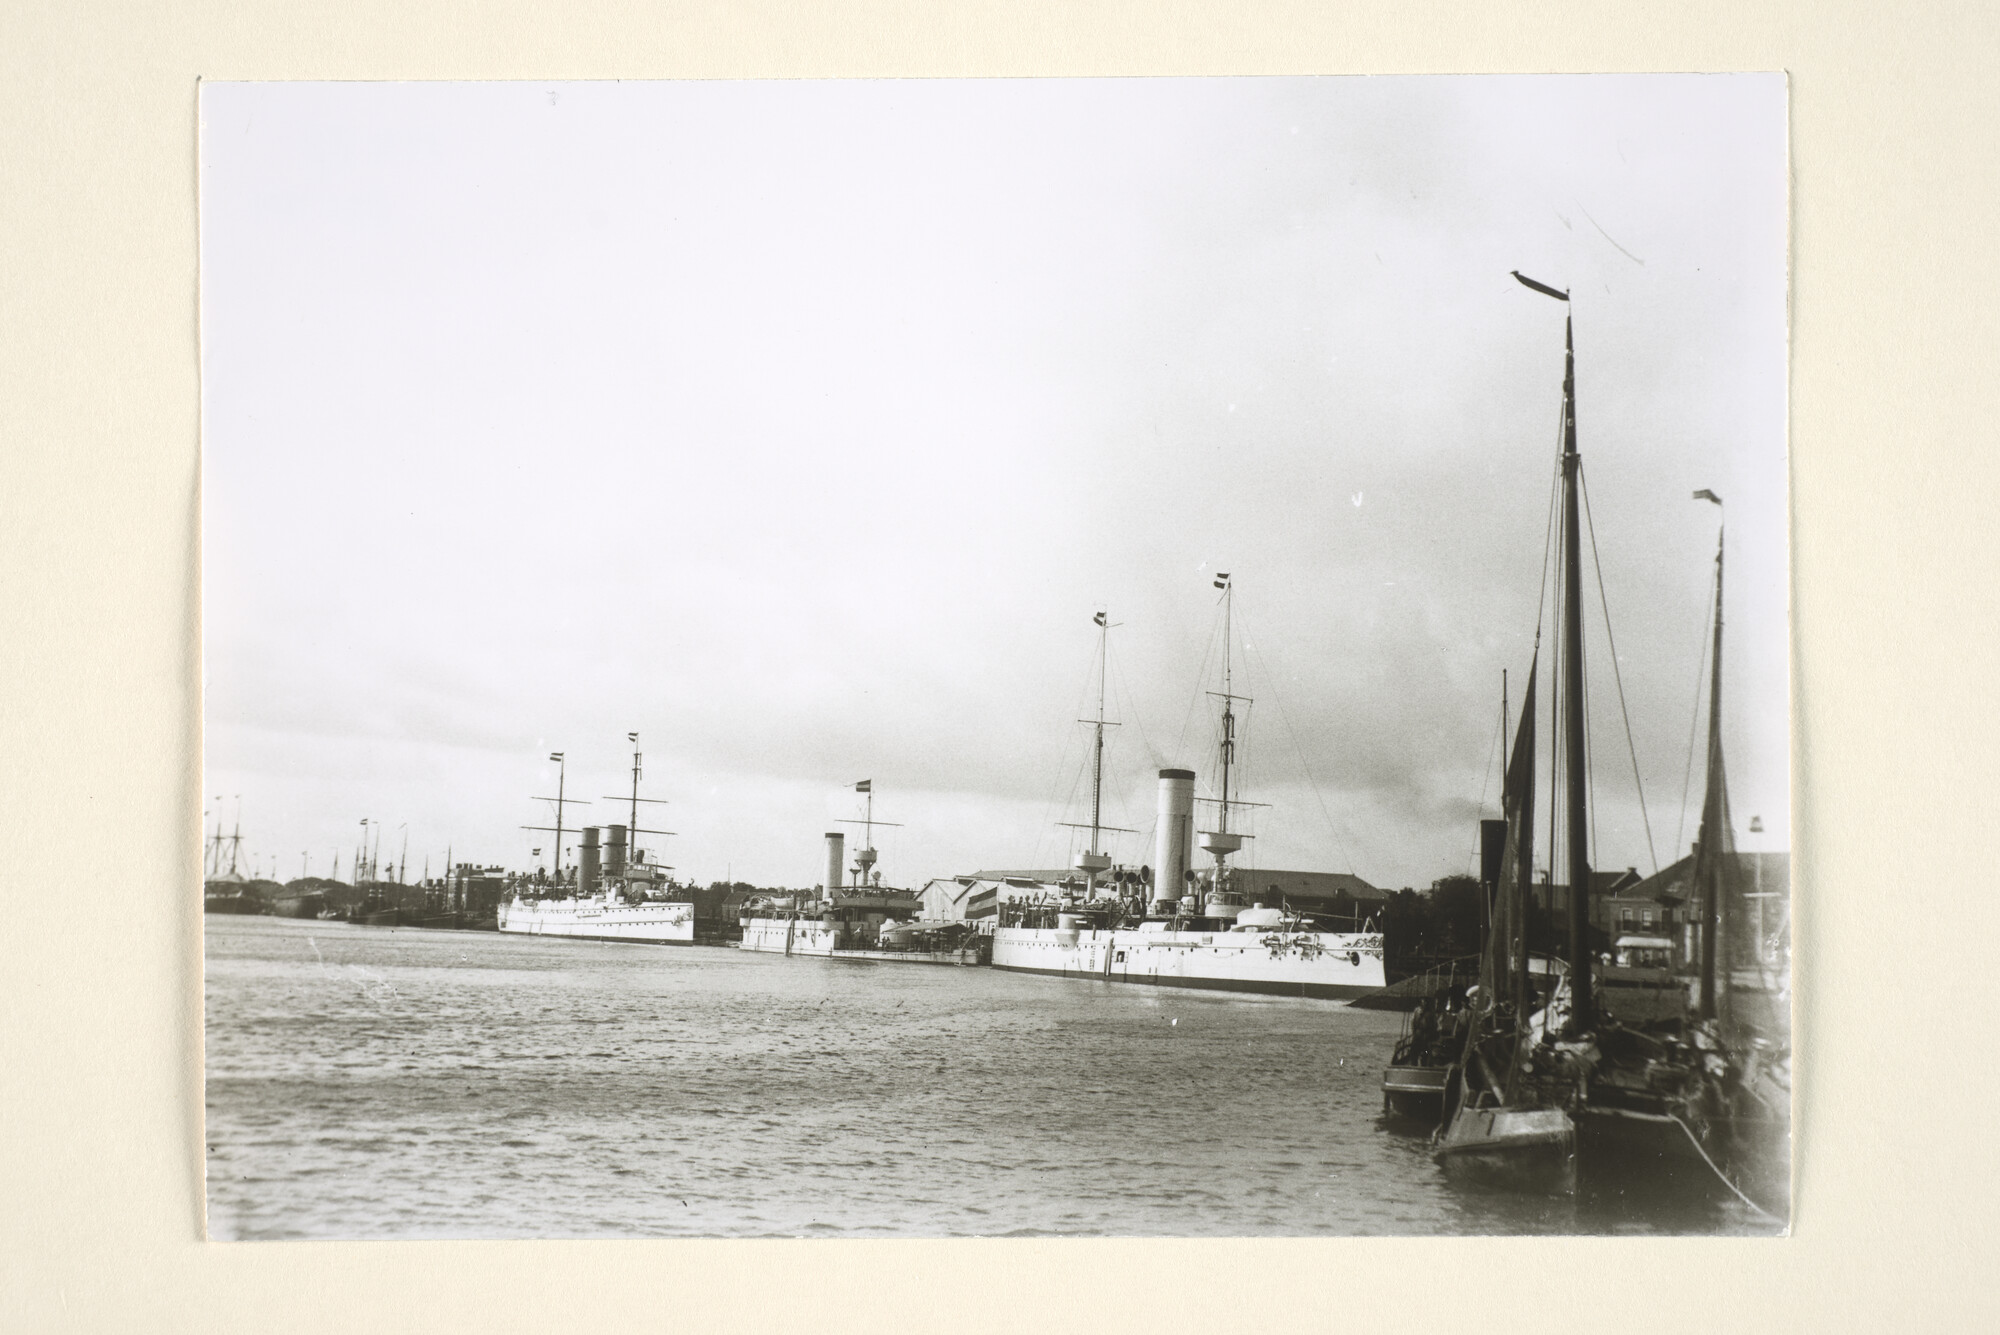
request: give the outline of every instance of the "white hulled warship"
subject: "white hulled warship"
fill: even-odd
[[[923,896],[917,892],[882,885],[872,835],[874,826],[895,824],[873,820],[871,779],[855,784],[855,789],[869,798],[865,816],[853,822],[864,825],[863,847],[856,852],[853,868],[845,867],[845,833],[825,834],[826,866],[824,882],[812,890],[761,896],[743,905],[739,949],[792,956],[813,956],[862,961],[967,965],[985,964],[988,942],[973,924],[962,921],[923,920]]]
[[[634,743],[632,792],[617,799],[631,801],[630,823],[582,827],[577,865],[565,876],[561,865],[564,809],[580,800],[565,798],[566,770],[559,768],[558,795],[543,800],[555,803],[556,823],[553,827],[524,827],[555,833],[554,876],[525,883],[497,908],[497,925],[501,932],[673,945],[693,944],[695,933],[694,906],[668,876],[670,868],[653,860],[636,843],[637,834],[667,835],[672,832],[640,829],[636,824],[638,803],[659,801],[637,795],[643,765],[636,734],[627,734]],[[555,752],[550,757],[563,767],[563,753]]]
[[[1080,979],[1336,999],[1350,998],[1385,986],[1383,939],[1379,931],[1324,932],[1302,916],[1246,900],[1228,858],[1240,850],[1247,836],[1231,824],[1233,810],[1254,805],[1232,795],[1236,716],[1230,662],[1228,649],[1231,581],[1225,573],[1214,581],[1223,592],[1224,644],[1222,706],[1214,829],[1194,831],[1195,773],[1181,767],[1159,770],[1159,802],[1151,903],[1142,880],[1114,872],[1110,889],[1100,889],[1100,878],[1113,868],[1100,843],[1104,708],[1105,616],[1100,612],[1099,701],[1096,736],[1089,846],[1073,860],[1078,876],[1057,884],[1012,888],[997,908],[990,961],[995,968]],[[1197,871],[1190,860],[1196,842],[1214,865]]]

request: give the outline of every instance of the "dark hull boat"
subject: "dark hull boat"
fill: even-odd
[[[1596,965],[1590,940],[1591,832],[1584,685],[1582,579],[1573,338],[1567,323],[1562,411],[1559,597],[1556,603],[1559,655],[1552,752],[1564,783],[1553,797],[1568,888],[1567,933],[1571,965],[1564,983],[1534,1015],[1526,968],[1526,888],[1532,876],[1535,671],[1503,783],[1504,850],[1491,893],[1492,921],[1481,977],[1461,1020],[1469,1032],[1454,1078],[1464,1093],[1446,1099],[1447,1124],[1435,1143],[1436,1157],[1448,1170],[1523,1188],[1573,1190],[1599,1199],[1734,1198],[1776,1218],[1782,1193],[1766,1191],[1762,1202],[1743,1189],[1754,1173],[1783,1158],[1788,1112],[1784,1097],[1766,1089],[1768,1036],[1759,1042],[1746,1013],[1730,1015],[1718,988],[1724,874],[1731,838],[1721,754],[1722,555],[1718,545],[1711,681],[1708,781],[1695,874],[1700,898],[1698,992],[1691,1013],[1678,981],[1662,969]],[[1567,294],[1523,278],[1524,285],[1568,303]]]
[[[1500,1189],[1565,1195],[1576,1187],[1577,1129],[1571,1117],[1559,1107],[1466,1106],[1459,1109],[1437,1143],[1434,1156],[1445,1170],[1460,1180]]]
[[[1392,1063],[1385,1071],[1382,1083],[1385,1114],[1437,1126],[1442,1120],[1447,1086],[1451,1072],[1448,1066]]]
[[[216,914],[259,915],[266,911],[262,902],[246,896],[228,895],[210,893],[204,896],[204,913]]]

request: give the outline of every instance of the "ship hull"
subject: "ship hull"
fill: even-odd
[[[260,915],[266,911],[260,901],[232,897],[216,896],[206,896],[204,902],[204,911],[209,914]]]
[[[671,945],[692,945],[694,937],[693,904],[682,902],[649,902],[632,905],[607,905],[597,901],[551,900],[531,901],[518,898],[499,907],[496,926],[500,932],[592,940]]]
[[[840,929],[812,920],[754,919],[745,923],[737,948],[757,952],[869,962],[972,966],[984,964],[983,951],[977,943],[969,943],[961,949],[926,951],[841,946]]]
[[[1228,932],[1152,932],[1128,929],[1067,931],[1059,928],[1000,927],[994,931],[992,965],[999,969],[1076,979],[1341,1000],[1362,995],[1385,986],[1381,938],[1373,934],[1309,933],[1282,936]]]
[[[1382,1084],[1385,1114],[1436,1125],[1442,1120],[1450,1067],[1391,1065],[1385,1072]]]
[[[1453,1178],[1491,1188],[1563,1194],[1574,1192],[1577,1179],[1578,1133],[1570,1117],[1560,1109],[1461,1108],[1453,1118],[1436,1150],[1436,1160]]]

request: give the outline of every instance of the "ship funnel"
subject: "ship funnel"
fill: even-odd
[[[579,851],[578,898],[590,898],[598,892],[600,864],[600,837],[601,831],[599,827],[587,827],[582,830],[582,844]]]
[[[624,825],[614,824],[607,828],[604,858],[604,872],[607,879],[615,881],[622,879],[627,869],[627,829]]]
[[[826,845],[826,870],[825,883],[828,893],[838,891],[843,883],[845,857],[844,852],[844,834],[840,832],[830,832],[825,835]]]
[[[1166,901],[1178,898],[1190,868],[1195,778],[1193,771],[1184,769],[1164,769],[1159,771],[1159,797],[1155,859],[1154,893],[1157,899]]]

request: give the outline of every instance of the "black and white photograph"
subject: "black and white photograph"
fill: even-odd
[[[1793,1219],[1793,886],[1788,519],[1788,124],[1782,73],[588,82],[203,82],[199,96],[202,1037],[207,1233],[216,1240],[1786,1234]]]

